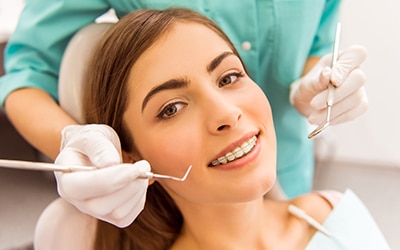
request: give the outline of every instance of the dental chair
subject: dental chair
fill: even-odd
[[[87,66],[97,44],[102,36],[114,23],[94,23],[87,26],[75,34],[69,43],[64,54],[60,67],[59,84],[59,88],[58,90],[60,106],[72,117],[80,124],[84,124],[84,117],[82,107],[82,96],[84,88],[84,75],[87,69]]]

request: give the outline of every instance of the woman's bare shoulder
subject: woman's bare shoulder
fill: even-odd
[[[322,223],[330,213],[334,207],[340,200],[342,193],[332,190],[325,190],[323,191],[318,191],[303,195],[300,196],[290,201],[290,203],[305,211],[309,215],[321,223]]]
[[[72,205],[64,200],[60,198],[51,203],[42,213],[37,223],[35,231],[34,242],[35,249],[39,250],[56,249],[62,250],[63,249],[77,249],[75,250],[84,249],[92,249],[97,222],[95,218],[82,213]]]

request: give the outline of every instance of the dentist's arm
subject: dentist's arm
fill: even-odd
[[[68,114],[66,114],[48,93],[40,89],[34,88],[23,88],[12,92],[7,98],[5,102],[5,109],[7,117],[24,138],[32,145],[39,150],[52,159],[55,159],[59,152],[61,139],[61,132],[64,127],[68,125],[77,124]]]
[[[62,0],[56,1],[36,0],[27,2],[22,12],[15,30],[7,42],[7,46],[4,52],[4,66],[7,74],[0,77],[0,106],[4,107],[7,115],[12,123],[27,141],[53,160],[59,152],[60,132],[67,125],[77,123],[58,106],[58,77],[60,65],[66,46],[75,33],[94,21],[96,18],[111,8],[107,0],[93,0],[85,4],[75,1]]]

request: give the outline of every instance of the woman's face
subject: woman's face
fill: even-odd
[[[194,166],[185,182],[166,180],[158,180],[176,201],[187,201],[195,203],[220,203],[249,201],[261,197],[275,182],[276,146],[275,135],[269,103],[261,89],[246,74],[240,60],[232,51],[227,43],[211,29],[197,23],[177,23],[170,31],[160,37],[140,58],[131,70],[129,82],[129,103],[123,119],[133,137],[140,157],[149,161],[153,172],[181,177],[190,165]]]

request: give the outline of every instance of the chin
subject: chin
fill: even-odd
[[[238,190],[232,191],[233,195],[234,193],[236,194],[237,202],[247,202],[256,200],[265,197],[266,194],[271,190],[275,183],[276,179],[276,174],[274,173],[270,173],[270,174],[262,176],[258,176],[254,178],[250,179],[244,183],[240,183],[241,187],[240,190]]]

